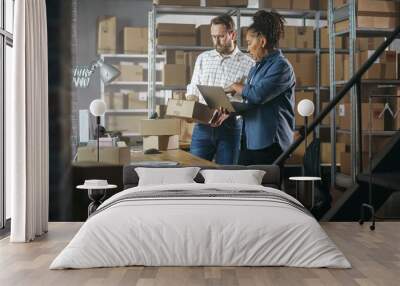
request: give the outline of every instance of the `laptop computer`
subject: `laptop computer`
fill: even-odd
[[[225,108],[229,112],[237,112],[244,111],[249,109],[249,105],[245,103],[239,102],[231,102],[229,98],[226,94],[223,88],[219,86],[213,86],[197,85],[197,87],[209,107],[215,109],[221,107]]]

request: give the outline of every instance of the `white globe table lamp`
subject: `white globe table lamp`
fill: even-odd
[[[304,157],[306,156],[307,142],[307,135],[308,117],[314,114],[314,104],[311,100],[307,99],[304,99],[300,101],[297,107],[297,110],[299,114],[303,117],[304,117],[304,126],[305,146]]]
[[[99,162],[99,145],[100,127],[99,129],[100,123],[100,117],[103,116],[106,110],[106,104],[103,100],[99,99],[95,99],[90,103],[90,107],[89,108],[92,115],[96,117],[97,129],[97,162]]]

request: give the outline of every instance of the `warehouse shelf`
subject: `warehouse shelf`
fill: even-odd
[[[147,113],[148,111],[148,109],[110,109],[105,111],[107,112],[105,113],[112,113],[110,114],[117,113]]]
[[[339,7],[334,7],[334,0],[328,0],[328,30],[329,34],[330,64],[330,98],[332,99],[336,96],[337,87],[341,87],[348,82],[335,79],[336,64],[334,55],[336,52],[335,42],[337,37],[347,37],[349,44],[348,49],[349,75],[350,79],[355,73],[355,58],[357,50],[355,46],[357,38],[366,37],[386,37],[392,32],[392,29],[371,28],[361,28],[357,27],[357,0],[350,0],[345,4]],[[333,119],[331,131],[332,152],[332,160],[336,160],[336,150],[335,146],[336,138],[336,133],[345,133],[350,135],[351,157],[351,167],[352,173],[350,177],[352,183],[356,184],[356,178],[360,171],[359,160],[360,147],[357,139],[360,125],[358,121],[356,104],[357,92],[355,85],[349,92],[351,101],[350,105],[351,123],[351,130],[336,129],[336,112],[333,112]],[[393,87],[400,84],[400,80],[361,80],[361,85],[373,85],[379,88]],[[370,133],[362,133],[364,134],[385,135],[389,136],[394,134],[394,131],[373,131]],[[331,183],[336,182],[336,168],[331,168]],[[347,20],[347,27],[341,27],[340,31],[337,31],[336,23],[342,23]]]
[[[314,92],[318,90],[318,87],[316,86],[296,86],[295,89],[297,91],[312,91]],[[320,88],[319,86],[319,90],[330,90],[328,89],[330,88],[321,86]]]
[[[187,86],[160,86],[155,89],[160,90],[178,90],[176,91],[182,90],[186,90],[187,88]]]
[[[377,79],[375,80],[369,79],[365,80],[361,80],[361,83],[364,84],[369,85],[367,84],[376,85],[379,87],[385,88],[388,87],[394,87],[400,85],[400,80],[393,80]],[[343,85],[348,81],[344,81],[340,80],[342,81],[335,81],[335,84],[338,85]]]
[[[146,81],[115,81],[110,83],[109,82],[108,86],[112,85],[121,86],[147,86],[148,84],[148,82]],[[156,85],[162,85],[162,82],[156,82]]]
[[[173,50],[192,51],[204,51],[213,49],[213,47],[199,46],[190,46],[172,45],[158,45],[155,47],[159,50]]]
[[[211,46],[192,46],[170,45],[157,45],[156,48],[161,51],[166,50],[172,50],[193,51],[206,51],[211,50],[214,48]],[[318,49],[312,48],[281,48],[282,52],[285,53],[316,53]],[[336,52],[339,53],[348,53],[348,49],[337,49]],[[329,53],[329,49],[327,48],[321,48],[320,51],[322,53]],[[241,51],[246,53],[247,52],[247,48],[243,47],[240,48]]]
[[[211,7],[190,7],[157,5],[153,5],[152,9],[149,13],[148,21],[149,33],[149,65],[148,82],[149,104],[149,110],[154,110],[156,102],[155,97],[156,90],[186,90],[186,86],[155,86],[155,56],[158,52],[168,50],[199,51],[204,51],[213,49],[213,47],[203,47],[179,45],[157,45],[157,37],[156,28],[160,15],[192,15],[209,16],[218,15],[222,13],[228,13],[236,18],[237,31],[240,31],[242,25],[240,25],[242,17],[251,17],[261,9],[247,8]],[[320,82],[320,58],[322,53],[329,53],[329,49],[324,48],[320,48],[320,35],[321,21],[327,19],[327,15],[326,11],[309,10],[266,9],[262,9],[268,11],[277,11],[286,18],[303,20],[305,25],[305,20],[314,20],[313,25],[315,33],[315,42],[313,48],[282,48],[283,53],[314,53],[316,56],[315,86],[296,87],[296,91],[310,91],[314,93],[315,97],[316,113],[319,113],[320,99],[320,90],[328,90],[328,87],[321,87]],[[237,45],[246,53],[246,49],[241,45],[242,41],[240,32],[238,32]],[[347,49],[338,49],[338,53],[346,53]],[[319,127],[316,127],[316,134],[319,138]]]
[[[198,6],[194,7],[190,6],[180,6],[158,5],[154,5],[153,10],[158,14],[188,15],[200,15],[204,16],[215,15],[219,15],[224,13],[228,13],[232,15],[240,14],[245,17],[249,17],[253,16],[256,12],[260,10],[259,8],[251,8],[229,7],[208,7]],[[316,14],[319,13],[321,14],[321,19],[326,19],[326,15],[327,15],[325,11],[309,10],[300,10],[278,9],[273,9],[263,8],[263,10],[270,11],[275,10],[286,18],[295,18],[314,19]]]
[[[100,56],[103,58],[124,58],[141,59],[148,59],[148,55],[147,53],[145,54],[101,54]],[[167,57],[164,55],[156,55],[156,58],[159,59],[164,59]]]
[[[195,6],[197,7],[191,6],[180,6],[160,5],[154,5],[152,10],[161,15],[163,14],[174,15],[198,15],[209,16],[218,15],[226,13],[233,15],[237,13],[238,8],[225,7],[209,7]]]
[[[388,131],[373,131],[375,130],[370,131],[366,130],[362,130],[362,134],[365,135],[382,136],[391,136],[395,134],[399,131],[392,130]],[[351,134],[351,130],[347,129],[340,129],[339,127],[336,131],[337,133],[350,134]]]
[[[319,14],[322,20],[326,19],[327,15],[326,11],[310,10],[302,10],[280,9],[276,9],[262,8],[262,10],[269,11],[275,11],[277,12],[286,18],[293,18],[297,19],[300,18],[314,20],[317,14]],[[239,8],[240,15],[242,16],[249,17],[253,16],[256,12],[260,10],[260,8]]]
[[[390,35],[393,31],[393,29],[373,28],[357,28],[355,31],[356,36],[359,37],[386,37]],[[349,30],[346,30],[333,33],[337,36],[348,37],[349,37],[350,33],[350,31]]]

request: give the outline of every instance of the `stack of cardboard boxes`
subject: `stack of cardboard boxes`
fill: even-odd
[[[185,86],[190,82],[193,72],[196,60],[198,56],[201,52],[186,52],[178,50],[166,50],[166,63],[163,69],[163,84],[166,86]]]
[[[164,23],[157,23],[157,45],[173,45],[192,46],[196,46],[196,32],[195,25],[191,24],[186,24]]]
[[[376,79],[393,80],[397,78],[397,55],[395,51],[385,51],[377,60],[366,72],[363,76],[363,79]],[[356,70],[362,66],[367,60],[375,51],[373,50],[366,50],[360,52],[355,55]],[[349,73],[349,56],[344,54],[344,79],[347,80],[350,78]]]
[[[118,92],[108,92],[104,94],[104,98],[106,103],[107,109],[112,110],[119,110],[128,109],[132,110],[137,109],[147,109],[147,92],[141,91],[125,90],[123,89]]]
[[[114,16],[103,16],[98,18],[97,31],[97,54],[116,54],[120,49],[123,53],[130,54],[134,53],[137,54],[143,54],[147,53],[148,41],[148,31],[147,27],[125,27],[122,29],[120,37],[121,41],[117,41],[117,18]],[[118,43],[120,42],[121,48],[118,48]]]
[[[110,16],[104,16],[98,18],[97,31],[97,51],[99,54],[116,53],[117,49],[116,33],[117,25],[117,21],[116,17]]]
[[[398,1],[390,0],[358,0],[356,4],[356,22],[357,28],[370,28],[395,29],[399,22],[400,3]],[[349,26],[348,20],[336,23],[335,28],[336,32],[347,31]],[[338,6],[342,5],[344,1],[335,1],[335,4]]]
[[[126,54],[143,54],[147,53],[148,45],[148,31],[147,27],[125,27],[122,32],[123,38],[122,36],[123,42],[123,52]]]
[[[262,8],[286,9],[301,10],[308,10],[313,9],[313,2],[315,1],[309,0],[260,0],[259,3],[259,7]]]
[[[174,119],[145,119],[140,121],[140,133],[143,138],[143,150],[154,149],[162,150],[179,149],[179,136],[181,132],[181,124],[180,120]]]

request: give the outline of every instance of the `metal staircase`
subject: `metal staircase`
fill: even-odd
[[[400,129],[393,136],[389,144],[375,156],[367,172],[363,172],[356,174],[356,180],[354,184],[347,189],[334,205],[322,218],[322,220],[347,220],[353,221],[360,219],[360,206],[367,206],[371,208],[374,218],[374,210],[380,208],[384,203],[393,193],[400,190]],[[356,100],[356,112],[357,138],[360,147],[361,145],[362,132],[361,127],[361,79],[363,75],[394,40],[400,37],[400,26],[398,26],[375,51],[368,59],[343,87],[324,109],[316,116],[313,122],[303,129],[299,137],[293,143],[274,163],[283,168],[286,160],[304,140],[322,121],[336,106],[345,95],[355,86],[357,87]],[[359,158],[357,161],[357,170],[361,170],[362,162]],[[358,158],[362,157],[361,148],[357,148],[359,153]],[[373,222],[371,229],[375,227]]]
[[[376,155],[371,166],[372,173],[369,172],[369,167],[367,172],[360,173],[357,177],[357,183],[345,191],[343,195],[329,211],[323,216],[322,220],[347,221],[352,221],[360,219],[360,208],[361,204],[369,201],[377,211],[395,191],[400,191],[400,131],[397,131],[386,148]],[[370,202],[369,193],[369,188],[371,182],[372,191],[371,193],[372,197]]]

